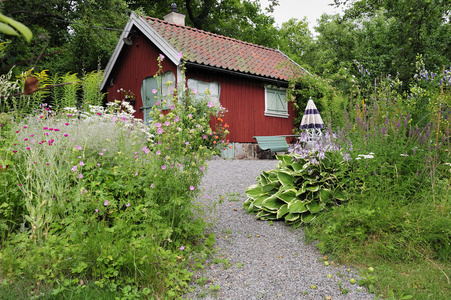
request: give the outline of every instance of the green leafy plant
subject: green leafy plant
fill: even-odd
[[[347,189],[350,185],[346,176],[348,169],[346,162],[336,161],[342,154],[331,152],[326,152],[322,160],[314,162],[295,154],[277,156],[279,163],[276,169],[262,173],[257,179],[257,183],[247,188],[246,193],[248,198],[243,205],[247,212],[255,214],[257,218],[264,220],[274,220],[281,219],[295,227],[311,222],[322,211],[327,207],[337,205],[348,200]]]

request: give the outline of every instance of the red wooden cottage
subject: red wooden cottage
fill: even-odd
[[[224,116],[224,122],[228,123],[230,133],[227,137],[234,148],[224,155],[228,157],[241,156],[255,156],[255,136],[292,135],[294,112],[291,103],[286,101],[286,93],[289,78],[292,74],[305,71],[280,51],[199,30],[184,25],[185,15],[178,13],[174,9],[161,20],[149,17],[139,17],[133,12],[105,70],[105,78],[102,84],[102,90],[108,92],[106,100],[111,101],[122,98],[118,91],[121,88],[134,92],[136,99],[136,117],[147,120],[148,110],[156,100],[151,92],[157,82],[153,76],[158,71],[157,58],[161,53],[165,58],[162,63],[164,82],[169,80],[178,85],[182,82],[180,53],[183,53],[186,68],[184,85],[197,90],[200,97],[207,87],[213,98],[229,111]]]

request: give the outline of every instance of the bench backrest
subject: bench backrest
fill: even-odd
[[[287,151],[289,147],[286,140],[286,137],[280,136],[254,136],[253,138],[257,140],[258,144],[262,150],[271,150],[272,152],[276,152]]]

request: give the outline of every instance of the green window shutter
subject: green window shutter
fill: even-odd
[[[267,88],[266,93],[266,113],[269,115],[273,114],[276,115],[280,115],[287,116],[288,114],[288,107],[286,97],[286,93],[284,90],[280,90]]]
[[[158,83],[156,78],[152,77],[149,77],[144,79],[141,87],[141,93],[143,104],[142,111],[143,109],[144,121],[144,122],[147,126],[151,120],[150,117],[150,111],[153,106],[154,106],[160,95],[160,90],[158,87]],[[156,89],[157,93],[153,94],[152,90]]]

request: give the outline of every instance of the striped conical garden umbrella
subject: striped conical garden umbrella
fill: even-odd
[[[301,122],[300,129],[323,129],[325,126],[316,106],[311,98],[310,98],[308,102]]]

